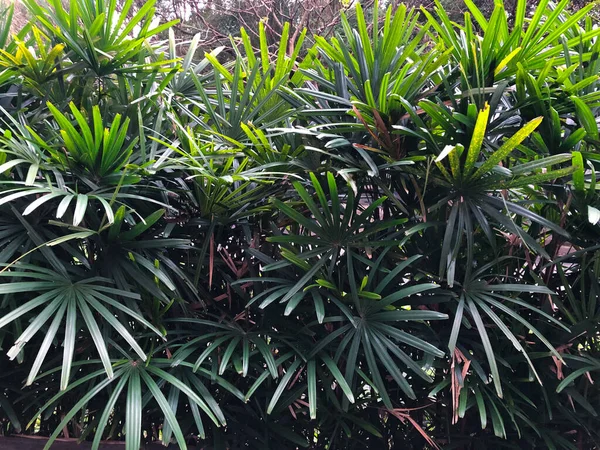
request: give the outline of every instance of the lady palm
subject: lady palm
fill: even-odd
[[[586,16],[591,7],[569,14],[566,0],[555,5],[545,0],[528,16],[526,1],[519,1],[511,19],[500,2],[488,19],[470,0],[462,24],[451,21],[440,3],[431,11],[357,6],[334,38],[317,37],[308,49],[302,33],[294,43],[285,26],[279,52],[269,53],[266,24],[257,31],[255,43],[244,29],[226,61],[221,48],[198,56],[199,37],[181,43],[167,24],[154,24],[152,0],[135,11],[132,3],[75,0],[67,11],[58,1],[46,7],[27,1],[33,21],[13,40],[0,28],[1,153],[0,158],[0,343],[3,349],[0,406],[4,433],[37,433],[49,437],[47,449],[64,430],[98,448],[102,439],[125,440],[127,450],[138,450],[143,441],[158,440],[184,448],[196,441],[210,448],[501,448],[594,448],[598,443],[595,374],[598,370],[597,341],[600,200],[597,191],[599,32]]]

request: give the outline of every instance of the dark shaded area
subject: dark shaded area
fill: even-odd
[[[42,450],[48,439],[35,437],[0,437],[0,450]],[[78,444],[76,439],[59,439],[52,446],[52,450],[86,450],[91,449],[91,443],[85,442]],[[100,444],[99,450],[120,450],[125,448],[125,442],[108,442]],[[163,450],[168,448],[157,444],[150,445],[141,447],[147,450]],[[169,446],[168,449],[174,449],[174,446]]]

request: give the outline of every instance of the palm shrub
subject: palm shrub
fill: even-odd
[[[343,16],[340,34],[303,47],[304,34],[294,43],[285,31],[278,52],[271,54],[262,24],[256,50],[245,32],[230,44],[234,59],[221,58],[222,48],[197,56],[199,38],[178,42],[169,26],[153,22],[154,0],[135,10],[132,2],[73,0],[67,9],[57,0],[46,6],[26,0],[33,19],[17,36],[9,36],[10,7],[0,30],[0,147],[0,344],[3,348],[0,403],[3,434],[34,434],[49,437],[47,448],[60,436],[91,442],[96,449],[103,440],[123,440],[128,450],[154,440],[180,448],[389,448],[595,448],[599,443],[595,375],[600,369],[597,347],[600,200],[597,192],[600,31],[588,16],[591,6],[571,15],[567,0],[555,4],[543,0],[531,14],[521,0],[510,18],[500,1],[488,18],[469,0],[462,24],[454,23],[439,3],[433,11],[376,7],[371,19],[356,5],[355,24]]]

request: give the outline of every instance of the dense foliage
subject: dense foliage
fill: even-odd
[[[59,0],[46,7],[33,0],[24,0],[34,19],[15,37],[8,36],[12,9],[5,10],[0,35],[0,263],[0,414],[3,434],[29,433],[54,438],[60,435],[90,441],[125,440],[128,450],[152,440],[217,449],[280,449],[487,448],[594,449],[600,441],[597,334],[600,317],[600,202],[596,173],[600,166],[600,31],[587,14],[592,6],[568,14],[568,0],[555,4],[542,0],[532,14],[521,0],[510,17],[500,2],[488,19],[468,0],[463,26],[451,21],[440,4],[435,10],[375,9],[374,17],[366,19],[359,4],[336,37],[315,37],[311,48],[284,28],[278,51],[271,53],[262,24],[256,51],[247,32],[231,43],[235,58],[220,58],[221,48],[198,58],[198,38],[177,42],[168,24],[154,22],[154,0],[134,11],[131,0],[72,0],[67,11]]]

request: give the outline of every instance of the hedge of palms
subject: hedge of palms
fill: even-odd
[[[600,203],[596,172],[600,167],[600,31],[587,16],[591,6],[571,15],[564,0],[556,5],[544,0],[531,12],[521,0],[510,18],[500,1],[488,19],[468,0],[463,24],[452,23],[440,5],[433,10],[377,9],[367,16],[357,3],[354,23],[344,19],[336,38],[315,37],[314,47],[303,46],[304,35],[283,37],[278,49],[268,49],[264,25],[256,43],[245,30],[228,48],[197,56],[198,36],[187,42],[176,42],[169,24],[153,22],[153,0],[134,10],[132,0],[72,0],[67,11],[59,0],[44,6],[33,0],[24,0],[34,19],[14,37],[9,34],[11,9],[5,10],[0,35],[0,263],[0,414],[3,434],[36,434],[54,439],[60,436],[90,441],[124,440],[129,450],[151,440],[210,449],[279,449],[488,448],[593,449],[600,443],[597,334],[600,315]]]

